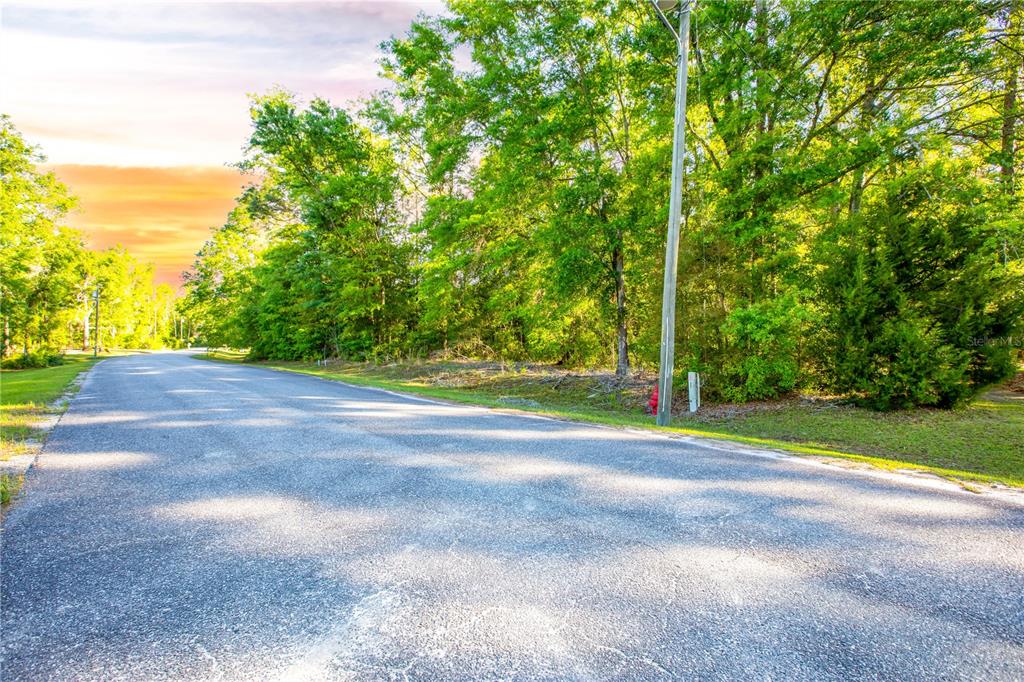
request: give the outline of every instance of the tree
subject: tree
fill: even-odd
[[[98,286],[103,289],[101,316],[105,323],[103,335],[93,343],[144,348],[158,343],[163,334],[152,322],[155,295],[151,267],[141,265],[122,249],[112,249],[100,255],[85,248],[81,233],[63,224],[75,200],[52,173],[42,173],[36,167],[43,159],[39,152],[25,141],[6,116],[0,117],[0,295],[2,299],[3,332],[0,355],[7,357],[18,347],[26,357],[34,350],[53,351],[75,345],[88,346],[94,290]]]
[[[884,182],[884,193],[867,204],[863,214],[836,227],[825,259],[828,266],[822,279],[821,295],[828,303],[826,342],[823,355],[831,360],[822,367],[831,387],[875,408],[892,409],[920,405],[954,407],[987,385],[1011,375],[1017,368],[1011,347],[999,341],[1009,338],[1024,312],[1024,281],[1000,265],[1000,238],[991,221],[992,204],[985,202],[985,189],[958,164],[937,162],[905,174],[892,173]]]
[[[60,312],[68,306],[74,279],[79,271],[77,257],[82,248],[80,235],[61,226],[60,222],[74,203],[65,187],[50,173],[40,173],[35,166],[43,160],[39,152],[24,141],[7,116],[0,116],[0,203],[0,291],[2,295],[4,324],[2,350],[5,356],[18,344],[26,355],[37,341],[48,344],[55,331],[61,327]]]
[[[259,176],[225,226],[201,252],[189,285],[189,303],[214,338],[253,348],[254,355],[285,358],[336,355],[360,358],[438,350],[480,356],[614,367],[619,374],[658,360],[661,263],[666,218],[675,46],[644,4],[630,0],[510,1],[491,3],[452,1],[445,17],[422,17],[383,47],[382,73],[391,83],[356,116],[319,99],[303,108],[280,91],[253,100],[253,138],[242,168]],[[707,0],[694,13],[686,169],[676,332],[682,369],[700,370],[707,397],[736,401],[777,398],[802,388],[829,388],[878,407],[956,404],[1013,369],[1013,350],[999,343],[1020,328],[1024,238],[1018,199],[1020,43],[1020,1],[924,2],[833,0]]]
[[[288,93],[276,92],[252,100],[253,129],[247,156],[240,167],[261,179],[249,190],[227,224],[204,248],[188,281],[191,309],[202,315],[210,340],[234,340],[262,358],[319,357],[329,353],[361,358],[401,352],[410,328],[410,246],[401,239],[397,212],[399,186],[395,164],[388,145],[354,122],[348,113],[317,98],[302,112]],[[245,262],[259,238],[253,222],[269,227],[268,245],[256,261]]]

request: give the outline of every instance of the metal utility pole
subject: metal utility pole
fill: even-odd
[[[94,292],[94,333],[93,354],[94,358],[98,356],[98,350],[100,341],[99,328],[100,317],[99,316],[99,311],[100,289],[97,287]]]
[[[677,262],[681,215],[683,168],[685,148],[686,96],[688,74],[688,58],[691,0],[685,0],[680,12],[678,34],[663,13],[675,6],[675,2],[649,0],[661,21],[671,32],[676,39],[677,47],[677,69],[670,199],[664,275],[658,397],[657,425],[666,426],[671,422],[672,384],[674,365],[674,346]]]

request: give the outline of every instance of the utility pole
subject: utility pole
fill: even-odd
[[[93,354],[94,358],[98,356],[98,350],[100,341],[99,326],[100,318],[99,313],[100,290],[98,286],[94,292],[94,333]]]
[[[671,422],[672,388],[674,361],[677,261],[681,215],[683,168],[685,149],[686,94],[688,77],[688,58],[691,0],[685,0],[680,10],[678,34],[663,13],[676,4],[665,0],[650,0],[653,7],[659,18],[675,37],[677,44],[677,67],[670,202],[665,258],[662,310],[662,332],[660,352],[657,424],[665,427]]]

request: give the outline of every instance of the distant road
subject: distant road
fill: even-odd
[[[258,368],[202,362],[180,352],[111,358],[97,365],[47,443],[20,499],[4,521],[2,559],[3,679],[555,679],[1024,679],[1024,509],[996,500],[721,450],[695,443],[426,401]]]

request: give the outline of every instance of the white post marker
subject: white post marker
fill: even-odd
[[[700,375],[696,372],[688,372],[688,379],[689,411],[693,413],[697,412],[700,406]]]

